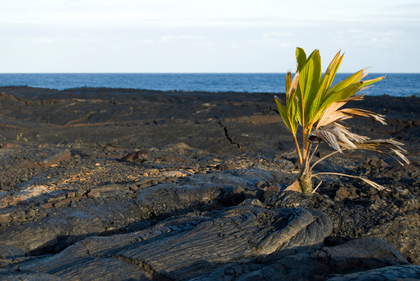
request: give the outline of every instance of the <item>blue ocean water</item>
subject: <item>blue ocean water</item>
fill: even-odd
[[[285,73],[173,73],[60,73],[32,73],[28,74],[20,73],[16,73],[10,74],[4,73],[0,75],[0,86],[27,86],[62,90],[71,88],[90,87],[129,88],[168,91],[176,90],[191,91],[225,92],[226,91],[257,93],[255,92],[275,93],[281,93],[285,92]],[[371,79],[379,76],[386,75],[385,79],[377,83],[366,91],[368,95],[412,96],[410,95],[420,95],[420,73],[371,73],[364,79]],[[335,79],[334,84],[340,81],[351,75],[346,73],[338,73]]]

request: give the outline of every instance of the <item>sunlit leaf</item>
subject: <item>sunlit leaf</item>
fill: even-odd
[[[301,92],[301,97],[303,105],[302,110],[303,115],[303,119],[304,124],[310,124],[311,119],[309,113],[311,109],[313,100],[314,100],[318,92],[321,78],[321,61],[319,51],[315,50],[309,57],[304,67],[301,69],[299,81]]]
[[[313,123],[317,122],[321,115],[322,114],[321,107],[323,100],[327,93],[333,81],[343,58],[343,55],[340,56],[340,50],[333,59],[325,72],[315,98],[314,99],[310,108],[309,114],[309,118],[311,119]]]
[[[341,91],[343,89],[355,83],[360,81],[362,79],[368,74],[363,72],[368,68],[364,68],[355,73],[343,80],[338,83],[329,90],[328,93]]]
[[[362,87],[363,83],[361,82],[356,82],[358,83],[354,83],[347,87],[337,92],[330,92],[325,98],[322,105],[321,104],[321,108],[325,108],[329,106],[335,102],[338,102],[346,99],[356,94]]]
[[[306,54],[303,49],[298,47],[296,50],[297,68],[297,72],[300,72],[301,70],[304,66],[306,62]]]
[[[281,102],[277,96],[275,96],[275,101],[277,105],[278,110],[282,118],[282,119],[290,131],[293,132],[293,130],[289,121],[289,119],[287,115],[286,109]]]

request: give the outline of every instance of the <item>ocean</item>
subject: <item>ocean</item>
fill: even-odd
[[[31,73],[27,74],[23,73],[0,73],[0,86],[24,86],[46,88],[61,90],[72,88],[89,87],[99,87],[145,89],[167,91],[196,91],[219,92],[280,93],[285,93],[285,73],[164,73]],[[400,96],[420,96],[420,73],[371,73],[364,79],[371,79],[379,76],[386,75],[385,79],[377,83],[372,87],[363,92],[373,96],[381,95]],[[346,73],[337,73],[334,83],[341,81],[351,74]]]

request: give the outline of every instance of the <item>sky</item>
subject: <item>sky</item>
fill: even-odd
[[[420,0],[356,0],[348,1],[326,0],[297,0],[293,1],[275,0],[0,0],[0,73],[192,73],[197,72],[236,73],[282,73],[296,70],[295,47],[302,47],[309,55],[315,48],[320,50],[323,70],[339,50],[345,53],[339,72],[355,72],[369,65],[371,73],[411,72],[420,73]]]

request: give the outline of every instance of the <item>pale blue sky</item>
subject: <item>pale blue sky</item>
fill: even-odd
[[[295,50],[297,46],[303,47],[308,54],[314,49],[320,49],[324,70],[338,49],[346,53],[339,72],[354,72],[366,66],[371,66],[370,72],[420,72],[420,1],[398,0],[360,0],[348,1],[326,0],[304,0],[290,1],[268,0],[55,0],[0,0],[0,72],[212,72],[284,72],[295,69]]]

